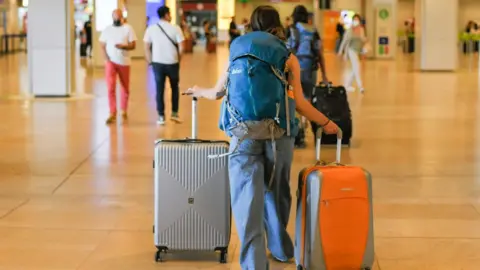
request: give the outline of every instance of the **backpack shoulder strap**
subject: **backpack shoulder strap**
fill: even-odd
[[[293,24],[294,25],[290,26],[290,32],[293,37],[294,43],[293,48],[297,53],[300,43],[300,33],[297,27]]]
[[[175,48],[177,52],[177,55],[180,57],[179,45],[168,35],[164,29],[160,24],[159,22],[157,25],[163,33],[165,35]]]

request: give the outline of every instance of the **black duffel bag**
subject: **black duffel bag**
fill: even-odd
[[[341,86],[333,86],[331,83],[327,84],[321,83],[315,87],[313,93],[311,101],[312,105],[340,127],[339,128],[343,131],[342,144],[350,146],[350,143],[352,135],[352,121],[350,108],[345,87]],[[337,144],[337,134],[328,135],[323,133],[321,143],[324,144]],[[315,135],[319,126],[315,123],[311,122],[312,129]]]

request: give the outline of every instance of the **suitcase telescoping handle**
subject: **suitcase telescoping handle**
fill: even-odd
[[[198,130],[197,108],[197,104],[198,100],[197,97],[193,97],[192,102],[192,128],[191,139],[197,139]]]
[[[321,155],[320,157],[321,151],[321,141],[323,132],[323,128],[318,128],[316,132],[316,158],[317,162],[321,162]],[[341,153],[342,141],[343,133],[341,129],[338,129],[337,135],[336,154],[336,159],[335,163],[340,163],[341,157]]]

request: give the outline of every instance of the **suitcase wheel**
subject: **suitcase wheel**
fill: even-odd
[[[222,249],[220,254],[220,258],[219,262],[222,264],[226,264],[227,262],[228,249],[226,248],[224,249]]]
[[[155,255],[155,261],[158,262],[163,262],[163,260],[162,256],[161,251],[157,251]]]
[[[157,262],[161,262],[165,261],[163,259],[163,254],[161,253],[165,253],[166,255],[167,249],[166,247],[157,247],[158,250],[157,251],[155,254],[155,261]]]
[[[299,270],[303,270],[304,268],[300,265],[298,265],[296,269]]]

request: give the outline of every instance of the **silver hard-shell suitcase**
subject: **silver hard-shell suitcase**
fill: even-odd
[[[154,187],[155,191],[154,208],[154,240],[157,251],[155,257],[156,262],[163,261],[162,252],[173,251],[221,251],[220,262],[226,263],[231,230],[231,210],[228,174],[228,156],[212,159],[207,156],[228,153],[229,143],[225,141],[197,140],[197,124],[196,105],[197,101],[195,97],[192,102],[192,138],[180,140],[159,140],[155,141],[154,165]]]

